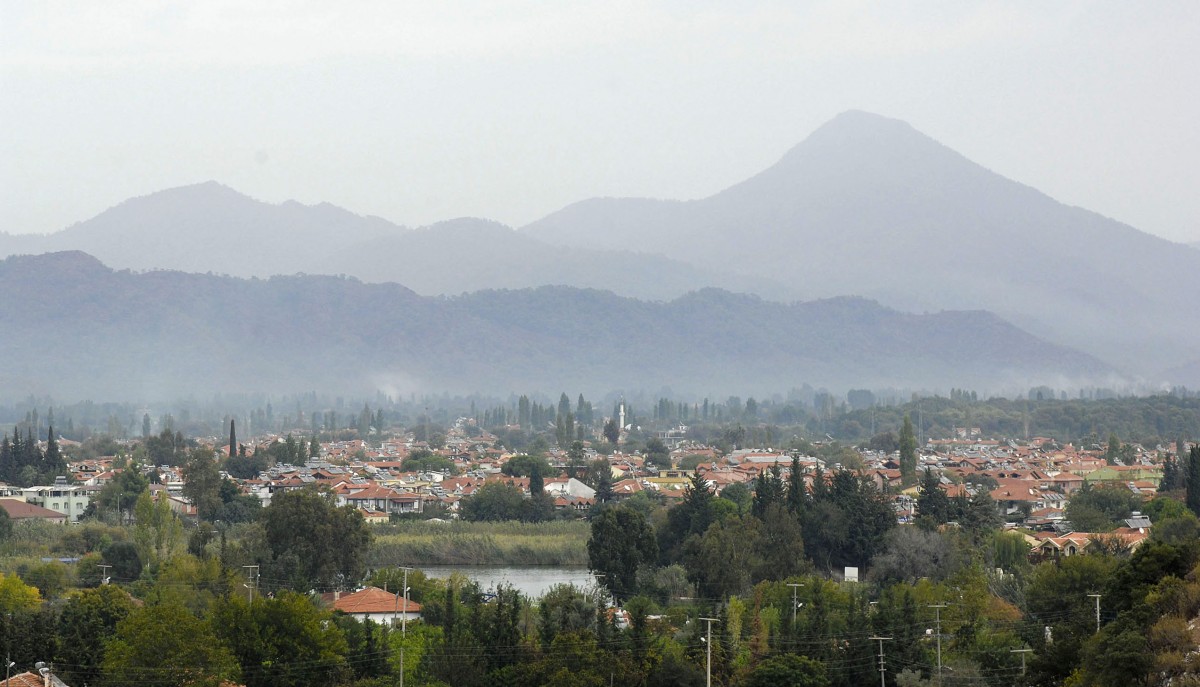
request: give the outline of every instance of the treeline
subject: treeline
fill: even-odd
[[[0,480],[9,485],[25,487],[37,485],[53,484],[57,477],[69,477],[65,459],[60,449],[52,425],[47,432],[46,447],[44,451],[29,430],[23,438],[18,428],[11,437],[6,432],[0,442]]]

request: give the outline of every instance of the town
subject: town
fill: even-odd
[[[219,436],[184,436],[165,415],[156,434],[146,413],[140,438],[98,433],[68,439],[31,411],[0,446],[0,508],[4,513],[6,612],[25,619],[4,625],[20,680],[117,684],[153,673],[168,685],[201,668],[182,664],[172,671],[142,647],[129,620],[154,609],[177,614],[144,621],[180,624],[208,634],[205,676],[216,684],[440,684],[482,684],[507,674],[518,684],[557,684],[561,670],[631,684],[691,684],[687,675],[721,684],[778,684],[771,675],[810,676],[810,684],[849,685],[876,675],[889,684],[1042,684],[1089,672],[1133,620],[1123,614],[1134,590],[1114,591],[1115,580],[1154,561],[1179,572],[1144,581],[1160,593],[1191,580],[1200,490],[1187,479],[1200,465],[1200,449],[1188,441],[1123,442],[1115,432],[1068,441],[1052,436],[1011,437],[939,417],[937,400],[869,411],[881,430],[858,442],[800,434],[834,420],[811,406],[794,431],[766,420],[793,413],[754,399],[687,405],[661,399],[651,410],[616,401],[611,416],[598,416],[581,396],[573,406],[563,393],[557,406],[518,399],[511,406],[467,414],[423,412],[404,424],[368,407],[338,423],[331,412],[243,438],[236,417],[226,417]],[[244,631],[269,632],[279,603],[299,618],[340,618],[337,628],[276,651],[214,624],[218,618],[239,617]],[[1172,649],[1192,640],[1174,626],[1195,611],[1177,602],[1149,621],[1167,644],[1119,675],[1150,671],[1188,679],[1192,662]],[[591,572],[583,580],[526,592],[471,579],[471,566],[528,564]],[[86,604],[114,609],[79,646],[68,646],[66,623]],[[260,662],[311,661],[312,675],[284,679]],[[39,640],[27,635],[38,623],[58,628]],[[955,407],[986,409],[960,393]],[[264,413],[251,413],[244,424],[266,425]],[[455,565],[461,568],[439,577],[425,571]],[[589,646],[558,647],[568,636]],[[479,660],[457,661],[468,647]],[[619,658],[621,670],[596,667]]]

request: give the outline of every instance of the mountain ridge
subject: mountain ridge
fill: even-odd
[[[650,253],[677,247],[679,259],[703,266],[721,265],[740,274],[800,272],[806,298],[817,298],[847,293],[863,295],[904,310],[985,309],[1050,338],[1148,374],[1191,355],[1187,341],[1200,335],[1200,300],[1187,287],[1167,288],[1145,276],[1163,270],[1179,276],[1200,267],[1200,258],[1172,243],[1083,209],[1069,207],[1026,185],[1001,177],[898,120],[852,111],[822,126],[764,171],[709,197],[677,203],[640,199],[590,199],[576,203],[520,229],[552,244],[588,247],[601,240],[619,242]],[[1149,331],[1165,332],[1164,341],[1149,343]]]
[[[1037,384],[1086,385],[1116,377],[1116,371],[1090,356],[1045,342],[987,313],[907,314],[858,297],[788,304],[707,288],[666,303],[628,299],[607,291],[558,286],[481,291],[454,297],[426,297],[396,283],[376,284],[329,276],[284,276],[250,279],[172,271],[115,271],[78,252],[7,258],[0,263],[0,288],[23,307],[0,312],[0,324],[6,331],[55,332],[52,337],[11,336],[0,340],[0,388],[67,398],[111,398],[117,389],[133,398],[164,398],[208,391],[290,393],[317,388],[335,392],[510,392],[569,388],[601,393],[620,388],[671,388],[690,393],[768,393],[808,384],[830,387],[958,387],[1023,389]]]

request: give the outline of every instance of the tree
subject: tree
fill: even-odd
[[[137,607],[131,596],[119,586],[108,584],[74,593],[66,600],[58,622],[59,652],[55,660],[63,666],[60,670],[68,684],[96,684],[100,677],[100,669],[105,657],[107,640],[113,635],[119,622],[128,616]]]
[[[1186,479],[1186,502],[1189,509],[1200,517],[1200,441],[1198,443],[1192,446],[1190,450]]]
[[[439,472],[446,472],[453,475],[456,471],[456,467],[449,458],[434,453],[427,449],[416,449],[403,459],[401,466],[402,471]]]
[[[1184,472],[1180,465],[1180,459],[1168,453],[1163,463],[1163,473],[1157,491],[1160,493],[1175,491],[1184,488],[1186,483]]]
[[[595,492],[594,496],[596,504],[606,504],[615,500],[615,494],[613,486],[611,467],[605,460],[604,469],[599,471],[596,481]]]
[[[956,571],[958,562],[953,544],[943,534],[910,526],[902,526],[894,529],[888,534],[885,549],[871,561],[870,577],[883,583],[894,582],[915,582],[922,577],[937,581],[945,579]]]
[[[939,478],[927,467],[923,472],[916,507],[918,516],[921,518],[923,526],[932,529],[951,520],[952,516],[951,502],[945,491],[941,487]]]
[[[647,442],[646,449],[646,460],[656,467],[663,469],[667,469],[671,467],[669,450],[660,438],[654,437]]]
[[[912,423],[909,415],[905,414],[899,438],[899,457],[902,480],[905,485],[912,485],[916,480],[916,452],[917,444]]]
[[[0,613],[12,613],[31,610],[39,606],[42,600],[38,589],[24,583],[17,574],[0,574]]]
[[[236,428],[235,430],[236,423],[235,419],[231,418],[230,423],[230,429],[228,447],[228,456],[231,458],[237,455]]]
[[[641,513],[625,507],[607,508],[592,521],[591,532],[587,545],[589,569],[603,575],[602,582],[617,599],[628,599],[636,590],[636,573],[640,565],[653,562],[657,557],[658,549],[652,528]]]
[[[585,456],[585,449],[582,441],[574,441],[567,451],[568,464],[567,465],[567,473],[568,477],[577,478],[579,477],[578,471],[583,467]]]
[[[108,645],[102,666],[107,684],[138,685],[150,687],[217,687],[224,681],[238,679],[238,667],[233,655],[214,635],[208,624],[198,619],[183,607],[175,604],[139,607],[117,623],[115,634]]]
[[[1106,462],[1110,465],[1115,465],[1121,454],[1121,443],[1118,437],[1115,433],[1110,433],[1107,444],[1107,449],[1105,455]]]
[[[522,477],[531,476],[536,471],[543,475],[553,474],[549,464],[545,458],[521,454],[512,457],[501,466],[501,473],[506,475]]]
[[[221,477],[215,452],[208,448],[198,448],[190,451],[183,465],[183,476],[184,480],[183,493],[197,509],[197,514],[200,520],[211,522],[217,519],[222,503],[220,495]]]
[[[150,483],[148,479],[136,465],[130,465],[116,474],[100,491],[94,503],[98,514],[107,518],[109,514],[117,514],[116,522],[122,522],[128,519],[120,517],[122,512],[127,514],[132,512],[137,498],[148,489]]]
[[[168,498],[164,495],[156,500],[151,498],[150,491],[146,490],[138,498],[134,508],[136,520],[133,538],[141,561],[148,568],[156,568],[159,562],[169,559],[181,547],[183,540],[182,524],[179,518],[170,508]]]
[[[804,511],[807,499],[807,492],[804,480],[803,473],[798,455],[793,455],[789,473],[786,500],[787,509],[792,513],[798,515]]]
[[[521,490],[514,486],[498,481],[492,481],[481,486],[470,496],[462,501],[460,506],[463,519],[470,521],[491,521],[520,520],[525,499]]]
[[[964,531],[971,535],[974,542],[979,543],[986,534],[997,529],[1002,526],[1003,522],[995,503],[987,489],[979,488],[970,498],[959,516],[958,522]]]
[[[618,443],[621,429],[618,425],[616,419],[610,418],[605,423],[603,429],[603,433],[608,442],[615,447]]]
[[[271,559],[262,577],[276,580],[275,586],[290,586],[295,589],[329,588],[357,583],[366,574],[365,556],[372,538],[360,512],[351,506],[336,507],[332,496],[312,489],[301,489],[277,494],[261,515]]]
[[[1079,532],[1104,532],[1112,530],[1118,521],[1128,518],[1136,510],[1140,508],[1141,498],[1123,487],[1116,487],[1087,485],[1073,494],[1065,512],[1066,517]]]
[[[794,654],[781,654],[768,659],[754,668],[744,683],[745,687],[827,687],[831,684],[826,672],[825,664],[807,657]]]
[[[768,470],[760,470],[757,479],[751,513],[760,520],[764,518],[767,511],[770,507],[778,505],[785,505],[785,487],[778,464],[776,463]]]
[[[699,473],[694,473],[684,491],[682,501],[667,512],[667,525],[659,530],[658,537],[661,562],[667,564],[678,561],[682,550],[683,543],[689,536],[703,534],[714,520],[714,494],[707,481]]]
[[[275,598],[256,598],[252,604],[241,597],[228,597],[216,602],[211,614],[210,623],[220,641],[229,648],[243,667],[243,682],[248,687],[300,687],[342,683],[338,680],[346,670],[347,641],[340,627],[332,621],[332,613],[318,609],[308,597],[292,592],[283,592]]]

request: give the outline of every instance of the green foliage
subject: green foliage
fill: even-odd
[[[466,521],[489,521],[520,520],[524,511],[525,496],[519,488],[500,481],[491,481],[478,488],[471,496],[464,499],[460,504],[461,515]]]
[[[365,574],[365,557],[371,541],[371,534],[360,513],[351,506],[337,507],[331,495],[323,494],[311,489],[301,489],[277,494],[262,513],[269,559],[263,562],[263,579],[272,581],[268,586],[278,586],[286,583],[295,589],[329,588],[357,583]]]
[[[950,521],[955,515],[951,506],[951,502],[945,491],[941,488],[938,476],[934,474],[932,470],[927,468],[922,473],[917,501],[917,513],[923,525],[932,528]]]
[[[239,479],[256,479],[260,473],[267,470],[269,466],[267,455],[265,451],[247,455],[244,450],[226,459],[225,464],[225,470],[233,477]]]
[[[511,457],[501,468],[502,474],[520,477],[527,477],[532,475],[536,472],[543,476],[552,475],[553,471],[544,457],[536,457],[523,454]]]
[[[663,442],[655,436],[647,442],[645,455],[647,461],[652,465],[661,469],[668,469],[671,467],[669,450]]]
[[[194,444],[184,439],[182,432],[175,432],[168,426],[163,429],[158,436],[150,436],[144,440],[144,447],[151,464],[155,466],[163,465],[176,466],[181,465],[186,456],[187,450]]]
[[[1086,485],[1072,495],[1065,512],[1066,517],[1079,532],[1106,532],[1115,528],[1120,521],[1129,517],[1134,510],[1141,509],[1142,498],[1122,486],[1098,486]]]
[[[753,669],[744,683],[745,687],[828,687],[830,683],[824,663],[794,654],[782,654],[765,660]]]
[[[128,516],[133,510],[137,498],[149,488],[149,481],[137,465],[131,465],[117,473],[112,480],[103,486],[96,498],[89,506],[89,510],[94,506],[95,513],[109,522],[121,523],[129,520]],[[126,515],[119,517],[118,508]]]
[[[171,509],[165,493],[155,500],[148,489],[138,497],[134,508],[136,524],[134,530],[133,538],[140,559],[145,566],[152,569],[157,567],[159,563],[173,556],[183,546],[183,532],[181,520]]]
[[[429,450],[419,448],[412,451],[401,463],[401,469],[405,471],[436,472],[444,471],[448,474],[456,474],[456,466],[449,458],[436,454]]]
[[[378,528],[367,561],[371,568],[401,565],[447,565],[464,564],[487,565],[537,565],[582,566],[587,564],[586,542],[590,533],[590,523],[578,520],[560,520],[536,523],[525,523],[517,521],[473,522],[461,520],[447,523],[433,523],[411,521]]]
[[[117,623],[115,633],[107,647],[103,663],[107,684],[144,685],[150,687],[177,687],[181,685],[200,687],[218,687],[224,680],[237,680],[238,668],[235,658],[215,636],[207,623],[197,618],[181,606],[172,604],[137,608]]]
[[[900,469],[902,476],[902,480],[905,485],[912,485],[916,480],[916,456],[917,442],[911,420],[908,414],[905,414],[900,432],[898,443]]]
[[[242,668],[242,677],[247,687],[300,687],[335,684],[348,673],[345,657],[347,645],[344,633],[328,611],[319,610],[308,597],[290,592],[284,592],[273,598],[258,597],[251,603],[240,597],[227,597],[212,609],[210,624],[219,640],[230,649]]]
[[[658,551],[652,528],[640,512],[623,507],[605,508],[600,515],[592,520],[591,535],[587,543],[589,565],[590,569],[603,575],[602,582],[617,599],[624,599],[634,595],[636,588],[636,574],[639,566],[656,560]]]
[[[23,582],[17,574],[2,574],[0,578],[0,613],[14,613],[35,609],[41,602],[41,596],[38,589]]]
[[[818,568],[829,570],[846,566],[865,566],[883,546],[884,537],[896,524],[894,512],[885,496],[869,481],[845,470],[839,470],[833,474],[827,486],[823,474],[816,474],[812,500],[802,518],[805,548],[810,558]]]
[[[1191,447],[1188,459],[1188,463],[1186,481],[1186,503],[1189,509],[1195,514],[1200,516],[1200,442]]]
[[[215,452],[209,448],[198,448],[189,452],[183,464],[183,474],[184,482],[183,493],[197,509],[197,515],[202,520],[211,522],[219,518],[219,511],[223,503],[220,493],[222,480]]]
[[[97,684],[100,679],[100,669],[105,657],[107,640],[114,634],[118,623],[132,613],[136,606],[129,594],[117,585],[110,584],[74,593],[69,597],[64,605],[58,622],[59,652],[55,660],[62,665],[60,669],[63,678],[69,684]]]

